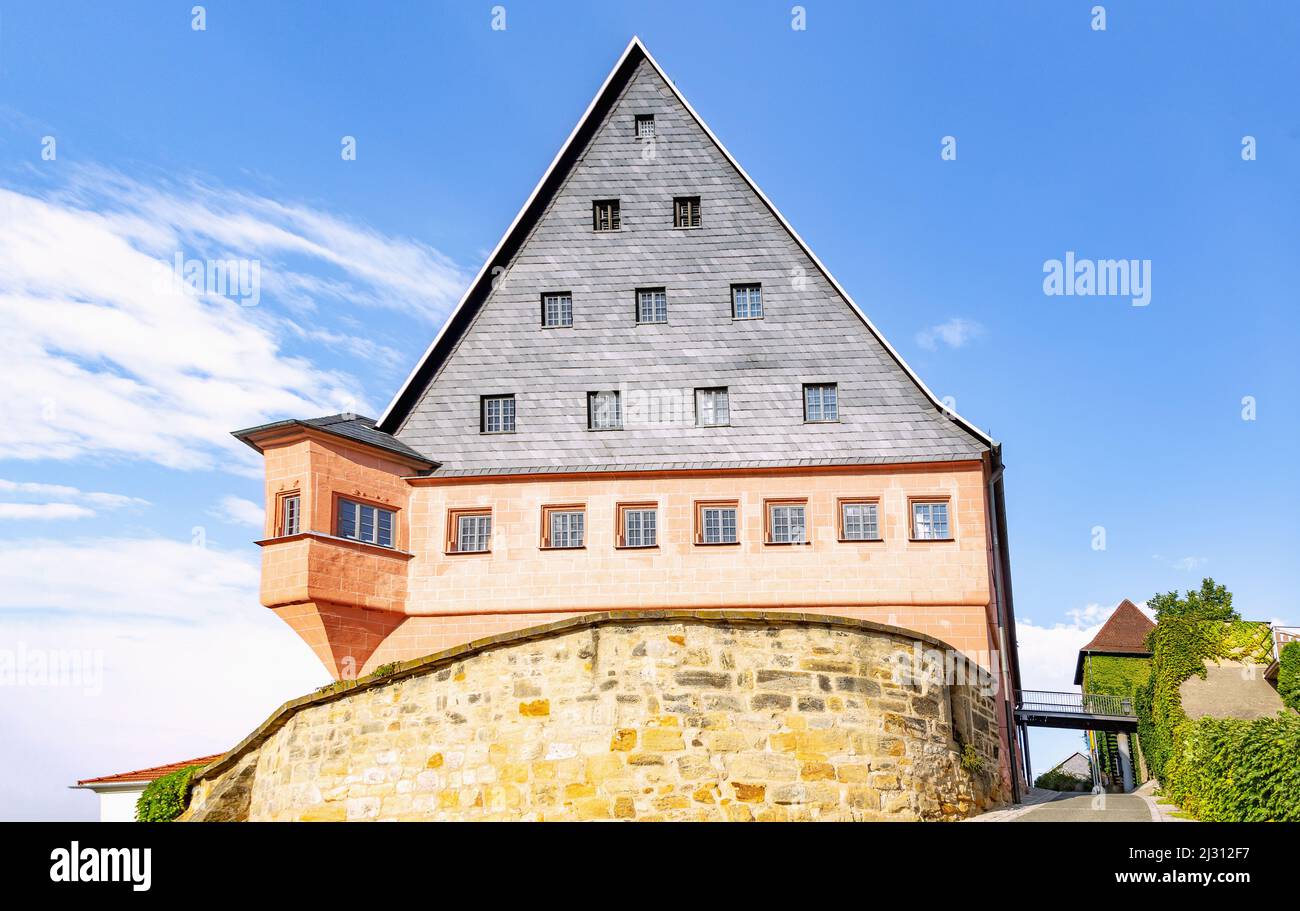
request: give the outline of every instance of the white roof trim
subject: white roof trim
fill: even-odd
[[[944,405],[874,325],[853,299],[694,109],[638,37],[634,35],[603,82],[600,88],[537,184],[434,339],[389,404],[376,424],[383,425],[451,325],[455,316],[464,306],[469,297],[573,142],[612,80],[634,49],[640,50],[677,99],[765,205],[862,321],[866,327],[917,386],[939,410],[992,448],[998,445],[992,437]]]

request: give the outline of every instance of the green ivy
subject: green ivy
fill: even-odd
[[[1205,680],[1207,661],[1235,660],[1267,663],[1272,646],[1269,624],[1242,621],[1231,606],[1231,593],[1207,577],[1198,591],[1188,591],[1182,598],[1173,592],[1151,598],[1147,605],[1155,607],[1157,624],[1146,640],[1152,653],[1150,677],[1136,691],[1139,737],[1151,773],[1159,779],[1165,793],[1191,815],[1206,820],[1300,819],[1300,767],[1294,759],[1300,752],[1300,719],[1189,719],[1181,705],[1180,684],[1195,675]]]
[[[1300,641],[1293,641],[1286,644],[1281,650],[1279,662],[1278,685],[1278,691],[1284,703],[1293,711],[1300,712]]]
[[[1177,746],[1167,760],[1162,781],[1165,793],[1189,814],[1204,821],[1300,821],[1300,716],[1281,712],[1275,717],[1252,720],[1203,718],[1182,723],[1173,735]]]
[[[192,765],[165,775],[151,782],[144,790],[137,802],[136,809],[136,820],[140,822],[171,822],[184,810],[193,774],[205,766],[199,765]]]

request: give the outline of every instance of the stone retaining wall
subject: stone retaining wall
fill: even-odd
[[[401,666],[387,678],[340,684],[339,689],[289,703],[241,744],[199,776],[185,819],[277,820],[797,820],[958,819],[1004,801],[1005,761],[999,754],[996,698],[975,686],[913,683],[896,679],[896,656],[946,646],[921,634],[862,621],[786,613],[659,613],[588,615],[465,646]],[[969,744],[974,760],[961,767],[962,744]]]

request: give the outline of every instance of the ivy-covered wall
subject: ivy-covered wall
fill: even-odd
[[[1293,711],[1300,712],[1300,642],[1292,641],[1283,647],[1280,656],[1280,664],[1278,678],[1278,691],[1284,703]]]
[[[1150,674],[1150,659],[1143,657],[1091,655],[1085,657],[1082,690],[1086,694],[1110,695],[1136,699],[1136,692],[1147,680]],[[1095,736],[1098,764],[1113,778],[1119,774],[1119,768],[1115,735],[1098,732]],[[1139,736],[1134,736],[1132,744],[1135,774],[1139,781],[1145,780],[1141,774],[1141,764],[1142,748]]]

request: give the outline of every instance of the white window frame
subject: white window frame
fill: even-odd
[[[911,539],[915,541],[939,541],[952,540],[954,536],[952,532],[950,500],[939,498],[932,499],[922,498],[912,500],[910,504],[911,520]],[[935,518],[940,511],[942,515],[942,520]]]
[[[623,417],[621,405],[621,396],[619,390],[599,390],[588,392],[588,430],[597,432],[623,430]],[[607,405],[602,408],[602,403],[611,402],[613,403],[612,419],[608,416]]]
[[[280,498],[280,527],[279,534],[284,537],[298,534],[301,530],[301,492],[285,493]]]
[[[619,514],[621,526],[621,542],[619,546],[625,548],[650,548],[658,546],[658,533],[657,506],[624,504],[619,506]]]
[[[573,317],[572,296],[571,292],[557,292],[542,294],[542,328],[571,328],[573,324]]]
[[[562,507],[544,507],[544,513],[546,526],[543,547],[547,549],[580,549],[585,547],[585,518],[586,512],[584,507],[560,506]]]
[[[513,433],[516,429],[517,408],[514,394],[482,395],[480,409],[481,433],[486,434]],[[494,417],[497,427],[493,427]],[[492,408],[496,406],[494,416]]]
[[[804,411],[804,423],[834,423],[839,421],[838,406],[838,383],[805,383],[803,387]],[[829,408],[830,416],[826,416]]]
[[[870,499],[849,499],[839,501],[841,541],[882,541],[882,534],[880,524],[879,501]],[[851,523],[849,513],[851,509],[861,511],[855,523]],[[859,534],[851,534],[851,524],[857,524],[860,530]],[[868,530],[874,528],[874,535],[868,535]]]
[[[762,319],[764,315],[761,283],[736,283],[731,286],[732,302],[732,316],[734,320],[741,320]],[[742,295],[744,300],[742,305]]]
[[[472,512],[463,514],[453,513],[453,518],[456,524],[453,540],[454,548],[451,553],[486,553],[491,551],[492,523],[492,514],[485,512]],[[466,543],[472,543],[477,546],[466,547]]]
[[[697,543],[705,545],[726,545],[739,543],[739,505],[703,503],[697,505],[697,520],[699,524]],[[730,538],[726,535],[729,527],[731,533]]]
[[[634,116],[634,135],[639,139],[648,139],[653,140],[656,136],[656,132],[657,128],[654,114],[639,114]],[[648,130],[642,128],[648,125]]]
[[[730,426],[729,395],[729,387],[702,387],[695,390],[696,402],[696,414],[697,426],[704,427],[715,427]]]
[[[336,537],[391,549],[395,547],[396,527],[396,511],[394,510],[338,496],[336,510]],[[349,525],[352,533],[347,533]],[[385,523],[387,527],[385,536]]]
[[[663,324],[668,322],[668,308],[666,288],[660,287],[640,288],[636,290],[636,296],[637,310],[636,315],[638,324]]]
[[[807,527],[807,502],[781,502],[766,503],[768,518],[768,544],[808,544]]]

